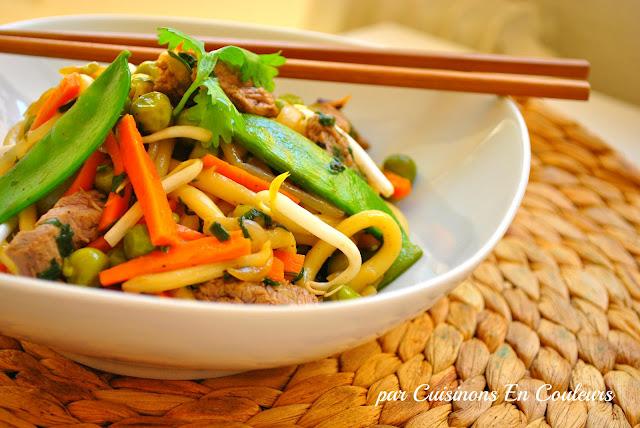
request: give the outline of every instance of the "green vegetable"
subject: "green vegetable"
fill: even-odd
[[[412,158],[406,155],[402,154],[393,154],[386,158],[383,164],[383,169],[387,170],[407,179],[413,183],[415,179],[417,171],[416,165]]]
[[[338,174],[344,171],[346,168],[342,162],[336,157],[333,157],[330,162],[329,165],[329,172],[332,174]]]
[[[132,101],[129,112],[133,115],[138,127],[147,133],[153,133],[161,130],[169,126],[171,122],[173,108],[169,99],[166,95],[160,92],[154,91],[140,96]]]
[[[358,298],[362,296],[353,289],[347,285],[343,285],[337,292],[330,297],[331,300],[348,300]]]
[[[144,74],[149,76],[153,79],[157,78],[159,74],[159,69],[155,61],[145,61],[140,63],[136,69],[134,74]]]
[[[330,114],[326,114],[321,112],[316,112],[319,117],[319,123],[323,126],[334,126],[336,121],[335,117],[334,116]]]
[[[246,81],[251,80],[256,87],[263,87],[269,91],[273,90],[275,85],[273,80],[278,73],[278,67],[286,61],[279,53],[259,55],[235,46],[227,46],[211,52],[206,52],[203,43],[177,30],[169,28],[158,28],[158,40],[160,45],[168,45],[168,50],[174,50],[180,46],[185,51],[191,51],[197,59],[197,70],[195,78],[174,111],[174,115],[178,116],[178,123],[195,125],[207,128],[212,132],[212,140],[204,145],[217,147],[220,139],[226,142],[230,142],[234,131],[243,127],[242,117],[222,89],[213,73],[218,60],[239,71],[241,80]],[[194,99],[195,106],[183,111],[186,104],[196,90],[199,90]]]
[[[62,183],[77,170],[82,164],[104,141],[107,134],[115,124],[123,108],[128,95],[130,84],[130,74],[127,61],[129,53],[124,51],[80,96],[74,105],[56,123],[48,134],[44,137],[10,170],[0,177],[0,224],[28,206],[35,203]]]
[[[255,221],[263,227],[267,228],[271,227],[272,223],[272,218],[268,215],[263,212],[258,210],[254,208],[251,208],[242,215],[241,217],[247,220],[251,220]]]
[[[291,280],[291,283],[295,284],[296,283],[304,277],[304,274],[305,270],[303,267],[298,274]]]
[[[65,257],[69,256],[72,252],[74,248],[73,243],[73,237],[74,233],[69,224],[64,224],[60,222],[56,217],[52,219],[48,220],[44,224],[50,224],[55,226],[59,229],[59,233],[55,240],[61,257]]]
[[[112,177],[110,192],[117,192],[121,184],[122,184],[126,177],[126,173],[123,173],[113,176]]]
[[[155,249],[154,245],[151,242],[146,226],[142,224],[138,224],[131,228],[125,235],[123,241],[124,249],[124,253],[128,259],[130,259],[148,254]]]
[[[150,75],[140,73],[136,73],[132,75],[131,87],[129,95],[130,99],[135,99],[140,96],[148,93],[152,92],[154,87],[154,82]]]
[[[64,260],[62,272],[65,277],[71,283],[79,285],[98,286],[98,274],[109,266],[109,258],[101,251],[97,249],[89,247],[85,247],[73,252],[68,258]]]
[[[277,171],[288,171],[291,175],[291,179],[306,190],[323,198],[349,214],[372,209],[379,210],[394,216],[381,197],[356,172],[349,168],[338,174],[332,174],[327,166],[333,159],[324,150],[303,136],[278,122],[262,117],[244,114],[245,127],[235,135],[236,141]],[[401,252],[392,266],[384,275],[381,286],[387,285],[418,260],[422,255],[422,250],[410,241],[403,231],[403,244]]]
[[[230,235],[228,231],[218,222],[213,222],[209,229],[211,233],[221,242],[226,241],[230,239]]]
[[[273,280],[267,277],[263,279],[263,284],[266,286],[273,286],[271,287],[279,286],[280,284],[280,282]]]
[[[108,254],[109,260],[109,266],[112,267],[118,265],[127,261],[126,254],[125,256],[124,249],[120,246],[118,246],[110,251]]]
[[[242,217],[238,217],[238,222],[243,234],[243,237],[246,238],[250,239],[251,237],[249,232],[247,228],[244,223],[245,219]]]
[[[109,165],[102,165],[97,168],[94,184],[97,189],[105,193],[109,193],[112,188],[113,178],[114,180],[113,168]]]
[[[37,274],[37,277],[41,279],[54,280],[58,280],[62,274],[62,269],[59,263],[54,259],[52,259],[49,268]]]

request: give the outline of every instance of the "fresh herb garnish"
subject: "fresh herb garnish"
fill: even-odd
[[[257,221],[257,219],[262,218],[264,223],[264,227],[269,228],[272,224],[272,218],[268,215],[263,212],[256,209],[252,208],[241,216],[243,218],[247,220],[252,220]]]
[[[304,275],[305,270],[303,267],[298,274],[297,273],[296,277],[291,280],[292,283],[295,283],[302,279]]]
[[[74,248],[72,240],[74,233],[69,224],[64,224],[60,222],[58,218],[53,218],[46,221],[45,224],[50,224],[57,227],[59,230],[59,234],[55,239],[57,244],[58,250],[62,258],[63,257],[67,257],[73,252]]]
[[[113,176],[112,181],[111,188],[111,192],[117,192],[118,189],[126,178],[126,173],[123,172],[123,173],[116,175]]]
[[[280,282],[273,280],[267,277],[266,276],[263,280],[263,284],[266,286],[271,286],[273,287],[281,285]]]
[[[238,220],[239,225],[242,231],[244,238],[250,238],[250,234],[244,223],[245,218],[243,217],[239,217]]]
[[[332,174],[338,174],[344,171],[346,168],[342,162],[338,159],[335,156],[331,161],[329,165],[329,169]]]
[[[319,116],[319,123],[323,126],[334,126],[336,121],[335,117],[334,116],[330,114],[326,114],[319,111],[315,113]]]
[[[55,259],[51,259],[49,267],[45,270],[41,272],[36,275],[39,279],[55,280],[59,279],[62,273],[62,268],[60,264]]]
[[[228,231],[219,223],[218,222],[214,222],[210,227],[209,229],[212,234],[220,241],[226,241],[230,239],[230,235]]]

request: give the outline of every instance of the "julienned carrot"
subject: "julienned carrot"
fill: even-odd
[[[76,177],[71,185],[65,193],[64,196],[70,195],[80,190],[91,190],[93,187],[98,166],[103,162],[105,157],[103,153],[97,150],[92,153],[82,166]]]
[[[65,76],[57,87],[51,93],[40,108],[31,126],[31,130],[34,130],[47,121],[52,117],[60,107],[68,103],[79,95],[81,89],[82,77],[77,73],[72,73]]]
[[[398,200],[402,199],[410,194],[412,190],[412,186],[411,181],[401,176],[386,170],[382,172],[387,177],[394,187],[394,192],[392,196],[393,199]]]
[[[129,207],[129,203],[132,193],[131,185],[126,185],[122,195],[115,192],[110,192],[102,213],[98,226],[98,231],[103,231],[110,227],[114,223],[126,212]]]
[[[273,257],[273,261],[272,266],[267,276],[270,279],[276,281],[283,281],[285,277],[284,276],[285,271],[284,268],[284,264],[281,260],[276,257]]]
[[[166,194],[162,187],[161,181],[154,164],[145,150],[143,145],[141,136],[137,129],[133,116],[127,114],[120,121],[117,128],[121,154],[125,170],[131,182],[146,221],[152,243],[157,246],[174,245],[178,240],[175,224]]]
[[[186,241],[189,241],[197,239],[204,237],[202,233],[185,226],[181,224],[177,224],[177,230],[178,236],[182,239]]]
[[[284,272],[289,273],[298,274],[303,267],[305,259],[304,255],[286,251],[280,250],[274,250],[273,253],[275,258],[276,258],[283,262],[284,266]]]
[[[170,271],[193,266],[231,260],[251,253],[251,241],[243,237],[241,231],[233,231],[230,239],[222,242],[213,237],[207,237],[183,243],[176,245],[165,252],[159,250],[115,266],[100,273],[100,281],[102,285],[106,286],[122,282],[140,275]]]
[[[226,162],[210,154],[206,154],[202,159],[204,168],[208,168],[215,167],[215,171],[253,191],[256,192],[269,189],[270,184],[269,182],[257,177],[242,169]],[[284,190],[279,191],[298,204],[300,201],[288,192]]]
[[[111,250],[112,248],[108,242],[107,242],[103,236],[101,236],[88,244],[88,247],[94,248],[106,253],[107,252]]]
[[[113,170],[114,175],[118,175],[124,173],[124,166],[119,145],[113,133],[110,131],[103,145],[110,157],[112,161],[113,165]]]

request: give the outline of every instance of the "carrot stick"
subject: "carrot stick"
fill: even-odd
[[[267,273],[267,277],[275,281],[284,281],[284,264],[278,257],[273,257],[273,261],[272,266],[268,274]]]
[[[386,170],[382,172],[389,180],[392,184],[394,188],[394,192],[392,196],[393,199],[398,200],[402,199],[409,195],[412,190],[412,186],[411,181],[401,176]]]
[[[82,166],[78,174],[69,188],[63,195],[66,196],[73,194],[80,190],[84,190],[87,191],[92,189],[94,184],[97,168],[104,160],[104,154],[97,150],[92,153]]]
[[[178,240],[176,227],[168,201],[167,196],[162,187],[161,181],[153,162],[148,155],[144,148],[141,136],[137,129],[133,116],[126,114],[117,126],[121,153],[125,170],[132,184],[147,223],[151,241],[156,246],[174,245]]]
[[[281,250],[274,250],[273,253],[275,258],[276,258],[283,262],[284,272],[289,273],[297,274],[302,270],[305,259],[305,256],[301,254],[298,254]]]
[[[169,271],[199,265],[231,260],[251,253],[251,241],[243,237],[241,231],[233,231],[229,240],[222,242],[213,237],[207,237],[183,243],[170,248],[167,252],[156,251],[105,270],[100,273],[100,281],[103,286],[119,283],[140,275]]]
[[[208,168],[215,167],[215,171],[232,180],[255,192],[269,189],[270,183],[260,178],[255,176],[244,170],[228,163],[210,154],[206,154],[202,159],[204,168]],[[288,197],[296,203],[301,202],[292,195],[281,188],[280,192]]]
[[[185,226],[181,224],[177,224],[177,230],[178,236],[182,239],[186,241],[189,241],[197,239],[204,237],[202,233]]]
[[[79,95],[82,81],[80,75],[77,73],[72,73],[65,76],[60,83],[47,98],[39,110],[31,126],[31,130],[34,130],[54,116],[58,108],[66,104]]]
[[[107,252],[111,250],[112,248],[109,243],[105,240],[103,236],[101,236],[88,244],[88,247],[94,248],[106,253]]]
[[[110,192],[98,225],[98,231],[104,231],[114,223],[125,213],[128,208],[132,193],[131,184],[124,187],[124,193],[121,195],[115,192]],[[114,177],[124,173],[124,165],[121,154],[119,144],[111,131],[107,137],[103,145],[112,160]]]

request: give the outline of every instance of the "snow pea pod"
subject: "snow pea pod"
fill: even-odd
[[[380,210],[396,218],[383,200],[360,175],[350,168],[336,168],[335,160],[324,150],[300,134],[273,120],[258,116],[243,114],[245,125],[236,130],[235,139],[248,150],[279,172],[289,171],[292,180],[305,189],[325,199],[344,211],[352,215],[363,210]],[[422,256],[422,250],[410,241],[404,230],[402,250],[393,264],[385,274],[379,288],[391,282],[412,265]]]
[[[104,141],[108,133],[115,124],[123,110],[128,94],[131,80],[128,62],[129,52],[124,51],[115,60],[80,96],[71,108],[60,118],[49,132],[21,159],[6,173],[0,177],[0,224],[45,196],[75,172],[82,164]]]

